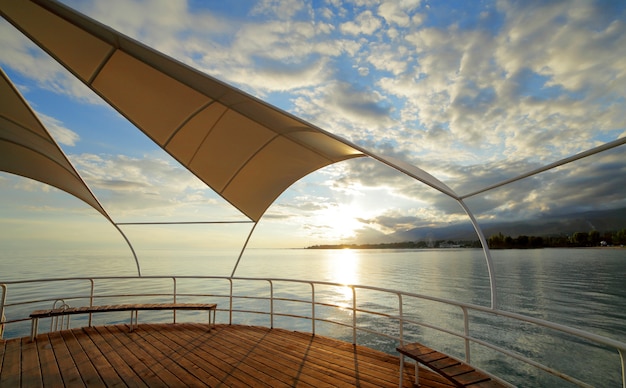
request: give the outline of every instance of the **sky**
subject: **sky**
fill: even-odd
[[[63,3],[145,44],[362,147],[403,160],[425,170],[462,195],[626,136],[626,2],[578,0],[557,1],[299,0],[228,1],[68,0]],[[4,20],[0,21],[0,64],[116,222],[240,222],[246,219]],[[320,244],[381,242],[397,231],[470,222],[458,202],[372,159],[360,158],[325,167],[297,182],[278,198],[255,228],[249,248],[302,247]],[[626,207],[626,145],[465,200],[480,223],[524,220],[579,212]],[[124,241],[110,223],[87,205],[66,193],[25,178],[0,172],[0,245],[6,250],[126,249]],[[228,224],[128,225],[121,227],[138,249],[204,249],[242,246],[252,226],[249,222]]]

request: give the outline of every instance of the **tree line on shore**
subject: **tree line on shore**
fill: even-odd
[[[496,249],[525,248],[560,247],[580,247],[611,246],[622,245],[626,244],[626,228],[616,232],[606,232],[602,233],[596,230],[588,232],[576,232],[570,235],[556,236],[529,236],[521,235],[515,238],[509,236],[505,236],[500,233],[493,235],[488,238],[488,242],[489,248]]]
[[[501,233],[495,234],[489,237],[487,242],[490,249],[522,249],[552,247],[583,247],[606,246],[621,246],[626,245],[626,228],[616,232],[607,232],[601,233],[595,229],[589,232],[577,232],[570,235],[552,236],[530,236],[522,235],[515,237],[505,236]],[[465,240],[459,241],[445,240],[414,241],[390,243],[368,244],[330,244],[310,246],[306,249],[415,249],[438,248],[481,248],[482,246],[479,240]]]
[[[480,240],[454,241],[448,240],[440,240],[434,241],[430,240],[428,241],[413,241],[390,243],[366,244],[326,244],[307,247],[307,249],[415,249],[438,248],[450,248],[454,247],[459,248],[481,248]]]

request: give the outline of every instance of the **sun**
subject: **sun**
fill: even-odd
[[[356,237],[356,233],[358,230],[363,228],[363,223],[359,220],[363,218],[363,210],[355,205],[339,204],[341,205],[332,206],[321,212],[317,218],[320,223],[324,225],[326,231],[323,237],[329,241],[344,241]]]

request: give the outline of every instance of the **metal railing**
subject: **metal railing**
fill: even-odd
[[[28,325],[28,311],[63,298],[65,302],[93,305],[97,301],[108,299],[151,299],[165,298],[172,301],[194,298],[226,300],[227,308],[218,303],[217,311],[227,318],[219,320],[231,324],[238,323],[233,314],[269,316],[269,327],[274,328],[277,318],[289,318],[310,321],[310,331],[314,334],[321,323],[343,327],[351,331],[351,342],[357,344],[360,332],[385,338],[400,346],[420,330],[431,330],[463,341],[462,355],[468,363],[472,362],[472,345],[495,352],[505,357],[516,360],[579,386],[587,387],[591,385],[544,364],[514,350],[508,349],[493,338],[479,338],[472,335],[472,330],[488,321],[499,319],[507,319],[518,324],[529,324],[542,329],[547,329],[571,336],[578,342],[584,341],[601,348],[614,349],[619,355],[619,362],[613,368],[621,368],[622,387],[626,388],[626,343],[574,328],[532,317],[473,304],[463,303],[430,296],[383,288],[358,285],[346,285],[338,283],[276,278],[256,278],[205,276],[145,276],[133,277],[57,278],[6,282],[0,285],[2,292],[0,300],[0,327],[12,325]],[[85,283],[85,287],[73,285],[74,294],[60,295],[50,295],[50,291],[60,287],[44,287],[44,296],[32,299],[26,299],[17,295],[12,302],[7,302],[10,289],[15,286],[24,287],[35,285],[39,286],[68,281]],[[418,303],[431,303],[459,310],[461,317],[445,325],[429,322],[419,318]],[[159,292],[118,293],[124,287],[135,290],[133,283],[155,280],[172,282],[167,291],[161,284]],[[200,282],[225,282],[226,286],[212,284],[211,293],[180,292],[178,283],[184,280]],[[359,299],[359,292],[375,292],[395,300],[395,306],[386,304],[381,310],[365,306],[368,298]],[[339,304],[332,298],[319,297],[319,290],[327,287],[349,289],[350,303]],[[299,285],[304,286],[311,291],[299,290],[297,296],[279,296],[276,291],[276,284]],[[234,284],[253,282],[267,284],[255,289],[253,293],[239,294],[234,291]],[[335,315],[326,316],[319,311],[326,308],[348,312],[351,317],[342,320]],[[366,325],[359,322],[360,315],[385,320],[385,325]],[[289,304],[304,307],[283,311],[276,307],[277,303]],[[256,308],[237,307],[236,303],[252,302]],[[397,334],[386,333],[380,328],[397,329]],[[118,284],[107,287],[100,286],[112,281]],[[8,314],[9,310],[21,310],[22,313]],[[481,315],[481,324],[474,321],[477,315]],[[176,314],[174,310],[171,321],[176,323]],[[262,289],[268,291],[270,296],[263,296]],[[92,326],[92,319],[89,315],[87,325]],[[455,318],[453,313],[445,319]],[[267,308],[259,309],[266,302]],[[12,319],[4,319],[5,314]],[[498,380],[508,383],[496,376]]]

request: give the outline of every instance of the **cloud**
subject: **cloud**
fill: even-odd
[[[361,13],[356,17],[354,21],[350,21],[340,24],[340,30],[345,34],[357,36],[360,35],[370,35],[377,31],[382,25],[381,20],[374,16],[373,12],[368,10]]]
[[[75,132],[65,127],[61,121],[56,119],[52,117],[39,112],[35,113],[39,117],[43,124],[49,131],[54,139],[59,143],[63,145],[70,146],[75,146],[78,141],[80,140],[80,136]]]
[[[419,6],[422,0],[405,0],[403,1],[385,1],[379,6],[378,11],[388,24],[396,24],[401,27],[407,27],[411,21],[410,12]]]
[[[37,47],[7,22],[3,18],[0,22],[0,47],[2,47],[2,56],[0,56],[0,64],[14,70],[27,79],[33,80],[42,88],[63,95],[71,96],[77,100],[94,104],[99,104],[103,102],[77,79],[69,73],[60,65]],[[20,85],[22,90],[29,90],[25,85]]]
[[[237,86],[364,147],[412,163],[434,175],[459,192],[466,193],[509,178],[625,135],[626,121],[625,97],[626,83],[626,28],[624,7],[617,2],[519,2],[503,0],[481,7],[449,9],[447,3],[425,3],[418,1],[357,1],[347,4],[330,0],[320,9],[299,2],[266,0],[245,7],[238,13],[216,6],[210,10],[194,8],[194,3],[160,1],[147,4],[143,1],[69,2],[82,11],[178,59]],[[361,218],[364,233],[459,220],[466,216],[458,204],[441,194],[375,161],[350,161],[317,174],[306,183],[313,194],[304,194],[297,186],[272,207],[267,219],[297,222],[298,216],[307,230],[326,231],[313,216],[345,202],[361,200],[376,187],[395,202]],[[549,212],[572,211],[592,207],[623,206],[624,189],[616,183],[623,166],[623,155],[616,151],[592,159],[593,165],[581,162],[467,200],[482,219],[519,219]],[[102,195],[123,214],[142,214],[158,209],[171,214],[184,200],[200,204],[206,193],[195,180],[182,177],[173,165],[158,159],[76,153],[71,160],[78,160]],[[0,23],[1,63],[38,84],[24,83],[20,90],[38,86],[90,103],[102,102],[5,23]],[[52,117],[43,118],[64,145],[78,147],[88,136],[71,131]],[[121,197],[132,193],[130,201]]]
[[[271,15],[275,16],[280,19],[287,20],[291,19],[300,11],[304,8],[303,3],[297,0],[263,0],[254,6],[251,14],[259,13]]]
[[[73,163],[108,211],[114,218],[121,217],[135,221],[137,218],[144,219],[152,217],[173,217],[175,221],[190,219],[206,221],[214,221],[218,218],[242,218],[240,214],[234,210],[222,199],[191,174],[175,163],[146,155],[140,159],[121,155],[107,155],[79,154],[70,156]],[[203,214],[208,207],[213,210]]]
[[[370,88],[359,88],[352,84],[338,81],[340,82],[329,82],[313,89],[300,92],[298,97],[295,101],[295,112],[320,127],[362,144],[367,139],[371,137],[379,137],[380,131],[384,131],[392,122],[390,117],[393,108],[379,92]],[[390,135],[388,132],[382,136]]]

